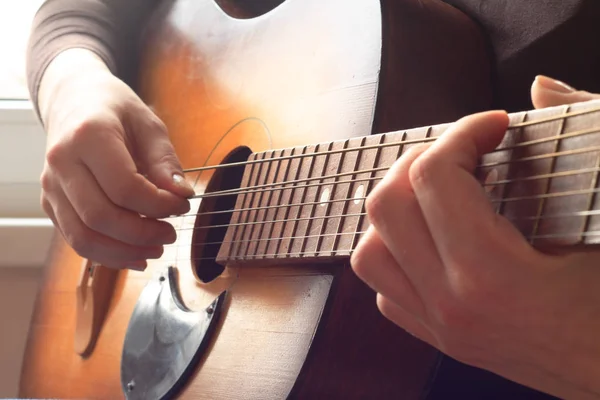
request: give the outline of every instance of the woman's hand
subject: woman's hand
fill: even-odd
[[[487,197],[473,174],[478,159],[498,145],[509,125],[505,112],[487,112],[462,119],[432,145],[417,148],[401,157],[368,197],[366,208],[372,225],[359,244],[351,259],[355,273],[377,292],[377,304],[383,315],[412,334],[462,362],[491,371],[515,381],[560,397],[585,399],[600,398],[600,255],[590,251],[551,256],[535,250],[508,220],[495,213]],[[592,99],[594,95],[555,86],[539,77],[531,90],[536,106],[546,107],[566,102]]]
[[[40,88],[40,111],[47,133],[47,147],[45,165],[41,178],[42,186],[41,201],[43,208],[75,251],[82,256],[110,267],[144,269],[147,259],[161,257],[164,245],[175,241],[176,233],[171,225],[158,219],[187,212],[190,206],[187,198],[195,193],[183,178],[182,170],[163,123],[124,82],[113,76],[100,59],[87,50],[73,49],[60,54],[47,69]]]

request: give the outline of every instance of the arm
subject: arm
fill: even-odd
[[[176,241],[174,227],[161,219],[171,215],[179,215],[190,210],[187,198],[195,193],[183,177],[182,169],[163,123],[136,94],[127,82],[133,82],[137,64],[137,46],[144,22],[159,0],[47,0],[36,15],[27,52],[27,72],[31,97],[47,133],[47,141],[45,163],[41,178],[42,188],[41,204],[69,245],[82,256],[110,267],[144,269],[147,259],[161,257],[164,245]]]
[[[77,71],[85,73],[99,68],[107,70],[131,85],[136,71],[138,54],[138,44],[144,24],[161,0],[47,0],[40,8],[34,18],[27,50],[27,77],[30,95],[36,111],[43,121],[48,102],[56,88],[57,83]]]

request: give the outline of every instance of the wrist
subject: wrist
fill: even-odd
[[[61,97],[65,96],[69,96],[68,88],[73,86],[74,83],[82,79],[90,78],[96,74],[111,74],[109,68],[99,56],[93,52],[89,50],[81,48],[72,48],[64,51],[57,55],[50,63],[46,69],[40,83],[38,94],[38,105],[42,122],[47,127],[51,118],[53,106],[61,103]]]

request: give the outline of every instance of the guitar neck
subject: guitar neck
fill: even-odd
[[[413,145],[435,141],[451,124],[433,126],[293,148],[275,150],[252,154],[247,163],[232,218],[217,260],[222,263],[248,263],[254,261],[330,261],[337,258],[348,258],[369,225],[364,206],[365,199],[395,161]],[[509,128],[501,144],[493,151],[485,155],[474,172],[484,187],[497,213],[509,219],[534,246],[565,246],[581,244],[595,244],[600,241],[600,202],[597,195],[600,166],[600,100],[571,105],[511,114]]]

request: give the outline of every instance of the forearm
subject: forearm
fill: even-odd
[[[52,87],[52,80],[59,76],[78,71],[86,71],[91,66],[93,71],[98,64],[96,60],[101,60],[107,69],[128,83],[134,79],[137,62],[137,50],[143,27],[147,18],[158,4],[160,0],[47,0],[40,8],[33,21],[30,38],[27,49],[27,77],[30,96],[38,115],[43,119],[40,107],[53,90],[47,90],[41,85]],[[80,49],[70,52],[54,64],[55,57],[70,49]],[[40,98],[40,89],[44,90],[44,99]],[[47,80],[45,74],[49,70],[51,75]],[[66,70],[60,73],[58,65]]]
[[[47,127],[50,122],[50,116],[52,107],[59,103],[60,96],[64,95],[65,87],[64,83],[68,80],[80,79],[83,74],[83,80],[87,76],[96,72],[103,72],[110,73],[110,68],[96,53],[88,49],[80,48],[70,48],[61,52],[50,61],[39,81],[35,102],[41,122]],[[83,93],[79,93],[80,96],[85,96],[90,94]]]

